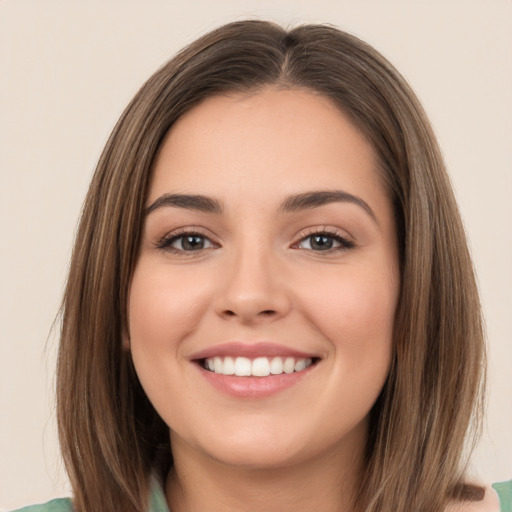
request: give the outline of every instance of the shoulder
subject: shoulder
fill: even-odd
[[[512,480],[508,480],[510,481],[496,483],[492,485],[492,486],[498,494],[501,504],[501,512],[512,512]]]
[[[69,512],[73,511],[71,499],[67,498],[58,498],[60,499],[55,499],[43,504],[27,506],[12,512]]]

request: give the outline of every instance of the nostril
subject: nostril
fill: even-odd
[[[260,313],[256,313],[256,315],[268,317],[273,316],[277,313],[275,312],[277,311],[268,309],[269,310],[265,310],[258,312]],[[232,310],[224,310],[223,314],[228,317],[234,317],[238,316],[238,314]]]

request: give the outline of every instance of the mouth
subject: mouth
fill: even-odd
[[[232,397],[245,399],[250,398],[265,398],[281,392],[296,385],[312,372],[322,359],[315,354],[302,352],[280,345],[269,343],[246,344],[242,343],[228,343],[208,348],[191,357],[191,362],[195,363],[203,377],[217,390]]]
[[[221,375],[243,377],[265,377],[302,372],[317,362],[319,358],[306,357],[268,357],[257,357],[252,359],[248,357],[215,356],[200,360],[199,363],[203,368],[210,372]]]

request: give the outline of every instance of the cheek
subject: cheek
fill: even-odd
[[[206,288],[195,285],[190,273],[174,271],[171,276],[168,267],[152,263],[151,259],[142,256],[137,265],[131,282],[128,311],[129,327],[129,347],[137,375],[150,401],[168,425],[180,424],[175,411],[180,411],[194,399],[188,395],[188,387],[182,377],[182,367],[185,360],[181,357],[183,342],[190,335],[196,331],[198,323],[208,305]]]
[[[179,349],[178,341],[195,329],[204,310],[208,304],[206,287],[197,286],[197,282],[186,272],[173,272],[171,277],[164,266],[160,269],[140,261],[137,266],[131,283],[129,303],[129,324],[130,338],[133,350],[135,345],[143,345],[144,349],[156,348],[167,349]]]
[[[398,281],[393,273],[380,272],[380,267],[344,265],[324,275],[318,271],[300,280],[302,291],[297,297],[297,304],[318,336],[327,342],[325,367],[327,376],[321,391],[315,398],[320,411],[329,413],[320,420],[329,431],[332,438],[341,435],[363,422],[377,399],[388,376],[393,348],[393,330],[398,291]]]
[[[392,274],[381,274],[362,269],[360,271],[340,272],[340,279],[326,279],[322,287],[322,281],[317,279],[315,289],[307,295],[308,306],[303,309],[308,311],[312,322],[332,344],[336,352],[347,365],[347,370],[355,368],[354,364],[363,364],[367,367],[380,366],[382,362],[388,364],[391,354],[394,320],[398,293],[396,280]]]
[[[129,339],[128,344],[137,373],[146,392],[152,401],[165,387],[161,380],[170,380],[183,363],[182,352],[186,338],[196,332],[203,316],[210,302],[208,298],[210,292],[206,286],[197,286],[197,280],[186,271],[169,273],[169,267],[156,265],[141,259],[136,267],[131,285],[128,311]]]

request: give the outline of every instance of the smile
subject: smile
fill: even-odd
[[[289,374],[303,371],[314,363],[312,358],[278,357],[259,357],[252,359],[245,357],[216,357],[206,358],[203,362],[204,368],[217,374],[224,375],[232,375],[242,377],[266,377],[273,375]]]
[[[279,344],[269,342],[249,343],[232,342],[213,346],[195,353],[190,358],[207,382],[217,390],[232,397],[243,399],[259,399],[269,397],[293,387],[309,375],[318,365],[322,358],[316,353],[304,352]]]

